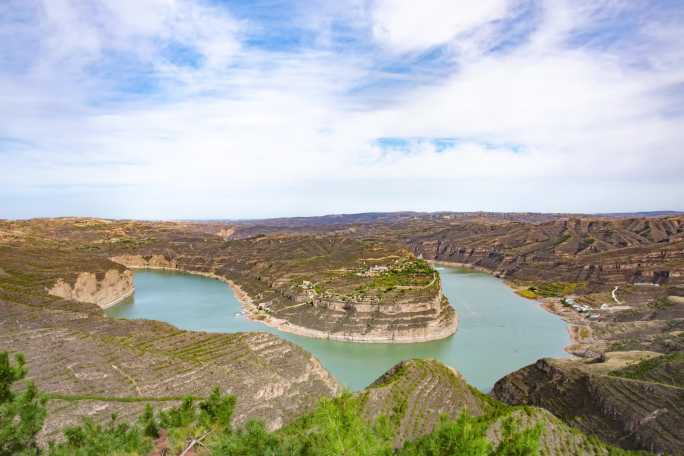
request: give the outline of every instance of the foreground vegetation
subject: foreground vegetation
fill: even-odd
[[[524,424],[507,411],[509,407],[487,398],[492,409],[480,416],[472,416],[466,409],[455,420],[443,415],[432,432],[398,448],[392,445],[397,428],[391,417],[382,416],[370,421],[364,411],[366,396],[347,393],[333,399],[323,399],[313,411],[277,431],[269,432],[261,422],[253,420],[236,429],[232,424],[236,401],[233,396],[221,394],[217,387],[207,398],[186,397],[177,407],[155,412],[149,404],[135,422],[127,423],[113,414],[107,423],[99,424],[86,417],[80,425],[65,428],[62,441],[52,442],[42,449],[36,444],[36,437],[45,419],[48,396],[39,393],[30,382],[23,383],[26,372],[23,356],[17,355],[13,364],[7,353],[0,352],[0,456],[19,455],[70,456],[172,454],[259,456],[357,455],[366,456],[441,456],[461,454],[475,456],[529,456],[542,454],[540,444],[544,423]],[[597,448],[607,448],[607,452],[599,454],[624,455],[633,453],[606,447],[596,441]],[[492,428],[498,428],[496,439],[492,439]]]
[[[442,455],[450,454],[489,455],[533,455],[538,453],[540,426],[520,431],[513,420],[506,421],[502,441],[495,446],[487,438],[488,420],[463,413],[457,420],[443,419],[434,432],[399,449],[392,448],[392,424],[383,416],[370,423],[363,417],[361,397],[346,393],[337,398],[322,400],[313,412],[277,432],[268,432],[261,422],[251,421],[238,430],[231,426],[236,398],[220,394],[217,387],[207,399],[198,400],[188,397],[178,407],[155,413],[150,405],[135,423],[120,422],[115,415],[106,425],[97,424],[86,418],[80,426],[66,428],[63,442],[49,444],[44,450],[37,446],[36,437],[45,418],[45,397],[29,382],[20,394],[13,393],[13,385],[25,378],[26,372],[23,356],[17,356],[15,362],[11,363],[7,353],[0,353],[0,455],[33,455],[44,454],[56,456],[118,454],[147,454],[157,449],[168,448],[172,454],[179,454],[190,448],[199,453],[222,455]]]

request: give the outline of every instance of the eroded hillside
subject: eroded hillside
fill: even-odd
[[[595,434],[606,441],[625,448],[640,449],[669,454],[681,454],[684,450],[684,390],[680,384],[682,372],[682,352],[665,356],[651,353],[633,352],[628,356],[622,353],[609,353],[599,360],[588,361],[544,359],[511,374],[498,381],[493,390],[494,397],[509,404],[517,405],[524,404],[543,407],[572,425],[588,433]]]
[[[341,388],[311,355],[267,333],[215,334],[182,331],[159,322],[110,320],[100,310],[132,292],[130,270],[137,267],[168,268],[208,275],[233,284],[251,316],[283,329],[315,336],[359,340],[426,340],[450,335],[456,327],[456,316],[442,295],[438,274],[423,259],[453,262],[488,271],[506,279],[521,295],[536,299],[569,322],[576,342],[570,350],[593,360],[591,365],[568,365],[566,361],[541,361],[545,369],[527,368],[502,380],[496,394],[510,403],[541,405],[549,410],[519,408],[505,409],[531,424],[544,422],[543,445],[548,454],[607,454],[607,447],[595,439],[579,435],[557,418],[594,434],[596,426],[603,426],[599,436],[622,447],[679,451],[682,365],[677,354],[684,346],[684,291],[682,287],[683,224],[681,216],[642,219],[541,216],[471,214],[463,217],[446,214],[423,216],[410,213],[395,217],[382,216],[314,225],[307,220],[258,224],[114,221],[95,219],[67,219],[0,222],[0,349],[27,354],[33,379],[51,395],[49,418],[43,438],[56,436],[60,428],[86,415],[102,421],[114,412],[127,419],[139,414],[147,402],[162,408],[174,406],[184,394],[205,396],[214,384],[238,397],[237,424],[256,416],[275,428],[310,410],[319,398],[335,394]],[[455,417],[464,408],[483,416],[502,410],[446,367],[427,361],[414,361],[394,369],[364,392],[367,417],[389,415],[395,428],[395,446],[430,432],[442,413]],[[615,365],[604,353],[650,350],[650,365]]]

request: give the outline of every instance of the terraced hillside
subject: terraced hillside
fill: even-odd
[[[509,419],[515,420],[524,429],[542,425],[540,444],[541,453],[545,455],[603,455],[614,454],[615,449],[592,436],[583,434],[565,424],[546,410],[536,407],[508,406],[483,394],[466,383],[458,372],[434,360],[409,360],[397,365],[360,393],[365,401],[365,413],[370,420],[382,416],[388,417],[393,429],[394,447],[401,447],[406,441],[412,441],[433,431],[443,416],[456,418],[465,410],[487,424],[489,440],[497,443],[502,437],[502,425]]]
[[[684,447],[684,389],[676,384],[681,374],[681,355],[656,358],[651,356],[637,364],[612,370],[606,369],[602,362],[544,359],[511,374],[498,381],[492,393],[496,399],[515,405],[523,404],[543,407],[568,423],[588,433],[594,433],[606,441],[626,448],[639,449],[671,454],[682,454]],[[613,356],[609,352],[608,361]]]
[[[75,301],[50,294],[51,287],[59,280],[76,285],[84,272],[92,273],[94,280],[77,287],[79,296],[100,292],[108,272],[126,270],[123,266],[109,260],[107,252],[130,245],[153,244],[154,240],[126,237],[124,229],[104,229],[77,221],[64,221],[52,226],[42,224],[36,231],[25,227],[31,223],[4,223],[0,245],[0,350],[25,353],[32,378],[41,389],[52,395],[44,438],[51,438],[66,425],[72,424],[82,416],[90,416],[97,420],[107,420],[114,411],[123,417],[136,416],[148,400],[167,408],[183,395],[205,396],[214,385],[239,397],[236,419],[240,423],[250,418],[263,418],[270,427],[277,427],[310,409],[320,397],[335,394],[340,386],[311,355],[294,345],[269,334],[257,333],[221,335],[182,331],[159,322],[113,320],[104,316],[97,302]],[[191,242],[196,242],[199,235],[190,233]]]
[[[501,276],[521,280],[544,281],[584,282],[597,288],[615,283],[647,283],[677,285],[684,285],[684,217],[680,214],[611,215],[455,213],[400,213],[362,214],[258,221],[234,225],[233,237],[267,233],[333,231],[401,240],[424,258],[468,264],[486,269]]]
[[[456,331],[456,315],[442,294],[438,275],[428,264],[415,258],[411,252],[397,243],[367,239],[353,239],[337,235],[258,236],[239,240],[227,240],[213,224],[125,222],[89,219],[60,219],[0,223],[0,234],[9,268],[13,268],[13,280],[7,279],[8,286],[15,282],[19,274],[32,274],[23,259],[27,254],[50,259],[54,266],[32,278],[28,286],[56,287],[54,294],[67,298],[75,297],[89,284],[94,292],[103,286],[92,277],[80,277],[85,272],[99,273],[100,282],[108,271],[121,271],[126,267],[145,267],[175,269],[208,275],[232,282],[242,287],[244,302],[251,315],[284,330],[310,336],[360,341],[420,341],[446,337]]]
[[[215,385],[238,396],[237,422],[258,416],[275,428],[310,408],[320,397],[336,393],[340,387],[310,354],[272,335],[254,333],[221,335],[181,331],[168,325],[149,321],[116,321],[104,316],[101,309],[134,291],[126,265],[171,268],[212,275],[237,282],[252,298],[254,317],[284,321],[288,319],[301,326],[329,325],[321,329],[331,333],[369,335],[390,338],[403,334],[421,337],[436,323],[455,330],[455,315],[442,296],[438,277],[428,265],[415,259],[407,250],[389,243],[346,239],[334,236],[261,237],[232,241],[212,233],[214,226],[189,223],[154,223],[84,219],[62,219],[0,222],[0,350],[26,353],[33,378],[41,388],[54,396],[45,432],[47,437],[82,415],[104,420],[116,411],[120,416],[135,416],[149,400],[168,406],[185,394],[204,396]]]
[[[464,263],[485,268],[501,276],[523,280],[581,282],[594,286],[625,283],[684,284],[684,218],[680,216],[669,218],[654,218],[611,220],[595,220],[581,219],[559,220],[538,224],[523,223],[491,224],[458,224],[417,235],[410,235],[407,241],[415,251],[427,258]]]
[[[1,301],[0,307],[3,317],[0,327],[0,346],[4,350],[24,353],[28,360],[32,381],[55,398],[49,402],[48,420],[44,430],[44,438],[53,438],[67,425],[73,425],[83,416],[93,417],[97,421],[106,421],[113,412],[126,419],[140,414],[146,402],[151,402],[162,407],[170,406],[185,395],[206,396],[214,385],[241,398],[236,417],[239,423],[251,418],[264,419],[270,427],[277,427],[313,406],[318,398],[336,393],[339,389],[338,384],[311,355],[294,345],[266,333],[246,333],[223,335],[181,331],[165,324],[148,321],[118,321],[83,312],[62,310],[37,310]]]

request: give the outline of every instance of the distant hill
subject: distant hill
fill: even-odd
[[[437,212],[419,212],[411,211],[389,212],[376,212],[345,214],[331,214],[319,216],[269,218],[263,219],[211,220],[215,222],[227,222],[240,225],[256,225],[264,227],[295,228],[322,226],[385,223],[393,224],[413,220],[443,220],[476,221],[542,223],[554,220],[574,218],[654,218],[680,215],[684,212],[663,210],[663,211],[622,212],[608,213],[551,213],[529,212],[488,212],[484,211],[464,212],[441,211]]]

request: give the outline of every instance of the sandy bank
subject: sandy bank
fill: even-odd
[[[133,295],[135,291],[134,287],[128,291],[117,297],[110,302],[106,303],[98,303],[98,305],[102,310],[107,309],[116,305],[120,303]]]

